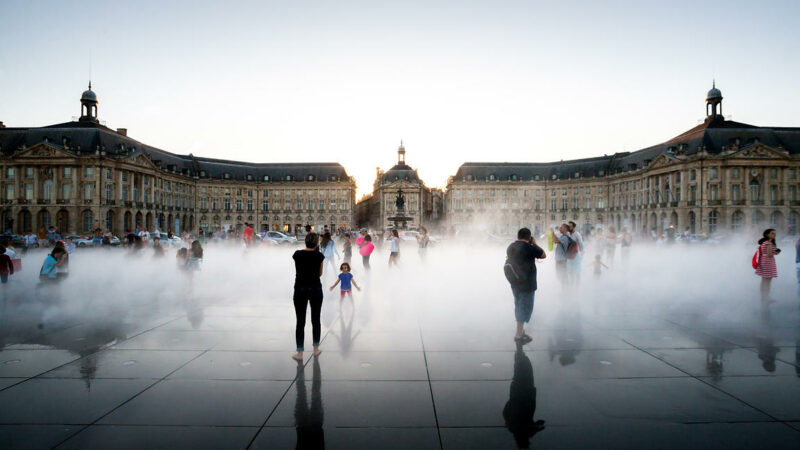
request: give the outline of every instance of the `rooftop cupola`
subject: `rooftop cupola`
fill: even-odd
[[[706,101],[706,120],[714,119],[718,117],[722,118],[722,107],[721,105],[723,97],[720,90],[715,87],[715,79],[712,83],[712,89],[708,91]]]
[[[402,139],[399,147],[398,150],[398,165],[405,165],[405,149],[402,141]]]
[[[80,121],[98,122],[97,107],[98,102],[96,94],[91,90],[91,80],[89,83],[88,90],[84,91],[81,97],[81,112]]]

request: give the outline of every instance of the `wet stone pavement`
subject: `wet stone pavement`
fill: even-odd
[[[98,448],[241,448],[264,449],[303,448],[353,449],[656,448],[800,448],[800,378],[797,306],[784,303],[767,313],[754,309],[749,325],[714,325],[696,311],[639,311],[622,314],[578,304],[537,303],[531,342],[519,349],[513,341],[508,300],[488,301],[474,314],[485,319],[466,325],[446,318],[456,302],[382,302],[381,291],[357,293],[355,307],[327,297],[323,313],[323,354],[298,365],[292,360],[294,316],[290,302],[280,299],[244,298],[117,311],[84,314],[36,302],[4,304],[0,358],[0,448]]]

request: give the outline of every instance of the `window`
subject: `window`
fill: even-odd
[[[201,198],[201,209],[205,210],[206,208],[207,210],[207,199],[205,198]]]
[[[591,193],[591,189],[590,187],[586,187],[585,189],[585,193],[586,195],[590,195]]]
[[[750,183],[749,188],[750,186],[750,197],[751,201],[760,201],[760,186],[758,182],[754,180]]]
[[[319,202],[319,210],[324,210],[325,206],[325,203],[323,199],[320,199]]]
[[[33,201],[33,185],[31,184],[26,184],[25,187],[25,199],[29,201]]]
[[[731,217],[731,228],[733,231],[737,231],[741,229],[743,224],[743,213],[740,211],[735,211]]]
[[[709,176],[710,180],[717,180],[718,178],[718,168],[714,167],[713,167],[709,169]]]
[[[34,174],[33,169],[32,167],[25,167],[25,177],[28,178],[32,178]]]
[[[308,211],[309,210],[313,210],[313,207],[314,201],[310,199],[307,202]]]
[[[586,209],[590,209],[591,207],[591,198],[587,197],[586,199],[585,197],[585,207]]]
[[[213,199],[212,202],[212,206],[213,210],[217,210],[219,206],[218,201],[218,199]]]
[[[264,175],[263,177],[263,181],[270,181],[270,176],[268,175]]]
[[[738,168],[733,168],[731,171],[731,177],[734,179],[739,179],[741,175],[741,170]]]
[[[123,182],[127,182],[128,180],[128,173],[126,171],[122,171],[121,174],[121,178]],[[168,185],[169,187],[169,184]]]
[[[266,198],[269,196],[269,194],[268,196],[269,191],[265,189],[264,188],[262,196]]]
[[[231,201],[229,198],[225,198],[224,203],[224,208],[226,211],[230,211],[231,209]]]
[[[93,185],[91,184],[85,184],[84,187],[84,199],[87,200],[91,200],[92,198],[92,191]]]
[[[269,210],[269,203],[267,200],[263,200],[262,205],[262,210],[266,212],[267,211]]]
[[[91,232],[93,223],[93,218],[92,211],[90,210],[85,210],[83,213],[83,231],[86,232]]]
[[[535,208],[536,210],[540,210],[541,208],[541,200],[537,199],[535,201]]]
[[[335,199],[331,199],[330,202],[330,208],[331,210],[335,210],[336,208],[336,201]]]
[[[7,178],[9,178],[13,179],[15,175],[15,168],[13,167],[8,167],[6,170],[6,174]]]
[[[14,199],[14,185],[12,184],[7,184],[6,187],[6,200],[10,200],[9,201]]]
[[[242,204],[243,206],[242,200],[238,199],[236,201],[236,207],[237,211],[241,211],[242,209]]]
[[[679,187],[675,189],[675,197],[674,201],[679,202],[682,200],[681,195],[681,188]]]
[[[72,175],[71,167],[64,167],[63,170],[63,177],[66,178],[70,178]]]
[[[731,191],[732,201],[737,202],[741,201],[741,190],[740,185],[733,185]]]
[[[792,168],[788,169],[788,179],[793,180],[795,180],[797,177],[797,172],[795,168]]]
[[[556,199],[551,199],[550,203],[550,209],[552,210],[556,210]]]
[[[692,181],[696,180],[696,171],[697,170],[693,169],[690,172],[690,181]]]
[[[676,183],[680,183],[681,179],[681,172],[677,172],[676,174],[675,172],[675,181]],[[634,184],[634,190],[635,188],[635,182]]]
[[[710,188],[709,197],[710,195],[710,201],[714,201],[718,200],[718,193],[719,189],[718,185],[711,185]]]
[[[694,202],[696,201],[697,187],[695,186],[690,186],[690,192],[689,201]]]
[[[778,199],[778,186],[776,185],[771,185],[770,188],[770,200],[773,205],[777,203]]]
[[[61,187],[61,198],[66,200],[71,198],[71,184],[69,183],[63,183]]]
[[[797,202],[797,186],[795,185],[791,185],[789,186],[788,187],[788,199],[793,202]]]
[[[54,193],[53,190],[53,184],[52,180],[45,180],[43,183],[42,187],[43,192],[42,197],[45,201],[50,202],[54,199],[52,199]]]
[[[716,211],[711,211],[709,214],[709,233],[713,233],[716,231],[717,227],[717,222],[718,216]]]
[[[597,207],[601,209],[604,208],[605,208],[605,199],[603,198],[598,198],[597,205]]]
[[[122,188],[122,201],[127,201],[128,199],[128,187],[127,185],[123,185]]]
[[[597,191],[598,194],[602,194],[603,192],[603,188],[602,186],[598,186]]]
[[[769,171],[769,178],[772,179],[777,179],[777,169],[775,168],[771,168]]]

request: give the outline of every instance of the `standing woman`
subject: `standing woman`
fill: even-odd
[[[337,272],[337,268],[335,266],[335,259],[334,255],[339,258],[339,254],[331,235],[332,234],[329,231],[323,232],[322,237],[319,248],[321,252],[325,258],[325,262],[329,264],[334,274]]]
[[[389,267],[391,268],[392,265],[397,265],[398,261],[400,248],[399,243],[399,234],[396,229],[392,229],[390,236],[390,248]]]
[[[302,362],[304,347],[304,330],[306,319],[306,313],[309,302],[311,307],[312,336],[313,354],[316,356],[320,354],[319,346],[321,334],[320,316],[323,298],[322,289],[320,279],[323,269],[324,257],[322,253],[315,251],[319,242],[319,236],[313,232],[308,232],[305,238],[305,249],[296,251],[293,255],[296,271],[293,300],[296,316],[296,341],[297,353],[291,357],[297,361]]]
[[[427,250],[428,243],[430,242],[430,238],[427,230],[424,226],[420,226],[420,231],[416,238],[418,242],[419,246],[419,254],[421,259],[424,261]]]
[[[775,239],[776,237],[776,229],[768,229],[763,232],[763,237],[758,241],[759,247],[758,266],[754,273],[762,278],[760,287],[761,295],[761,301],[767,303],[773,303],[774,300],[769,299],[769,295],[771,286],[771,280],[777,277],[777,270],[774,256],[780,253],[780,249],[777,248]]]

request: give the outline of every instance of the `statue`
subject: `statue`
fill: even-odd
[[[396,201],[396,208],[399,210],[404,210],[405,199],[403,194],[402,189],[399,189],[397,194]]]

